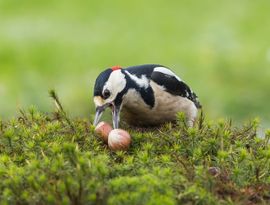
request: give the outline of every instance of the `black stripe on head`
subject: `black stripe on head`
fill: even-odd
[[[105,84],[108,80],[110,76],[113,71],[112,69],[108,69],[106,70],[101,73],[100,74],[97,78],[95,82],[94,92],[94,96],[102,96],[102,94],[103,88]]]

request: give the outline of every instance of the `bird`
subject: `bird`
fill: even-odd
[[[139,127],[157,126],[168,122],[172,122],[176,120],[177,113],[182,112],[185,114],[187,125],[190,127],[194,126],[199,109],[202,107],[197,96],[186,83],[169,68],[158,64],[145,64],[143,65],[139,65],[127,67],[115,66],[108,68],[99,74],[95,82],[93,99],[96,109],[95,119],[93,123],[94,127],[98,124],[104,112],[107,108],[111,108],[113,125],[114,129],[119,129],[120,115],[128,124]]]

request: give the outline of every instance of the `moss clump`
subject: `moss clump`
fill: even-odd
[[[181,114],[176,125],[167,124],[158,129],[140,130],[128,128],[133,138],[132,146],[125,152],[111,152],[105,144],[94,134],[89,121],[84,119],[66,120],[67,115],[51,114],[43,114],[34,109],[25,112],[21,111],[20,118],[0,122],[0,200],[2,204],[143,204],[264,204],[270,203],[270,148],[269,143],[270,131],[267,132],[265,138],[261,138],[256,135],[258,123],[254,121],[241,127],[233,127],[230,122],[220,121],[216,123],[208,122],[201,117],[194,128],[187,128]]]

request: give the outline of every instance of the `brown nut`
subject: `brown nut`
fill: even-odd
[[[100,136],[105,143],[108,143],[108,138],[109,134],[113,129],[111,125],[110,124],[103,121],[104,122],[101,122],[97,125],[95,129],[95,133]]]
[[[108,144],[111,150],[115,151],[120,150],[127,150],[129,147],[131,142],[131,138],[130,134],[126,131],[121,129],[113,129],[109,134],[108,140]]]

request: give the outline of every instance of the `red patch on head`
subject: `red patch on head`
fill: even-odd
[[[114,66],[110,68],[114,71],[122,69],[121,68],[121,66]]]

